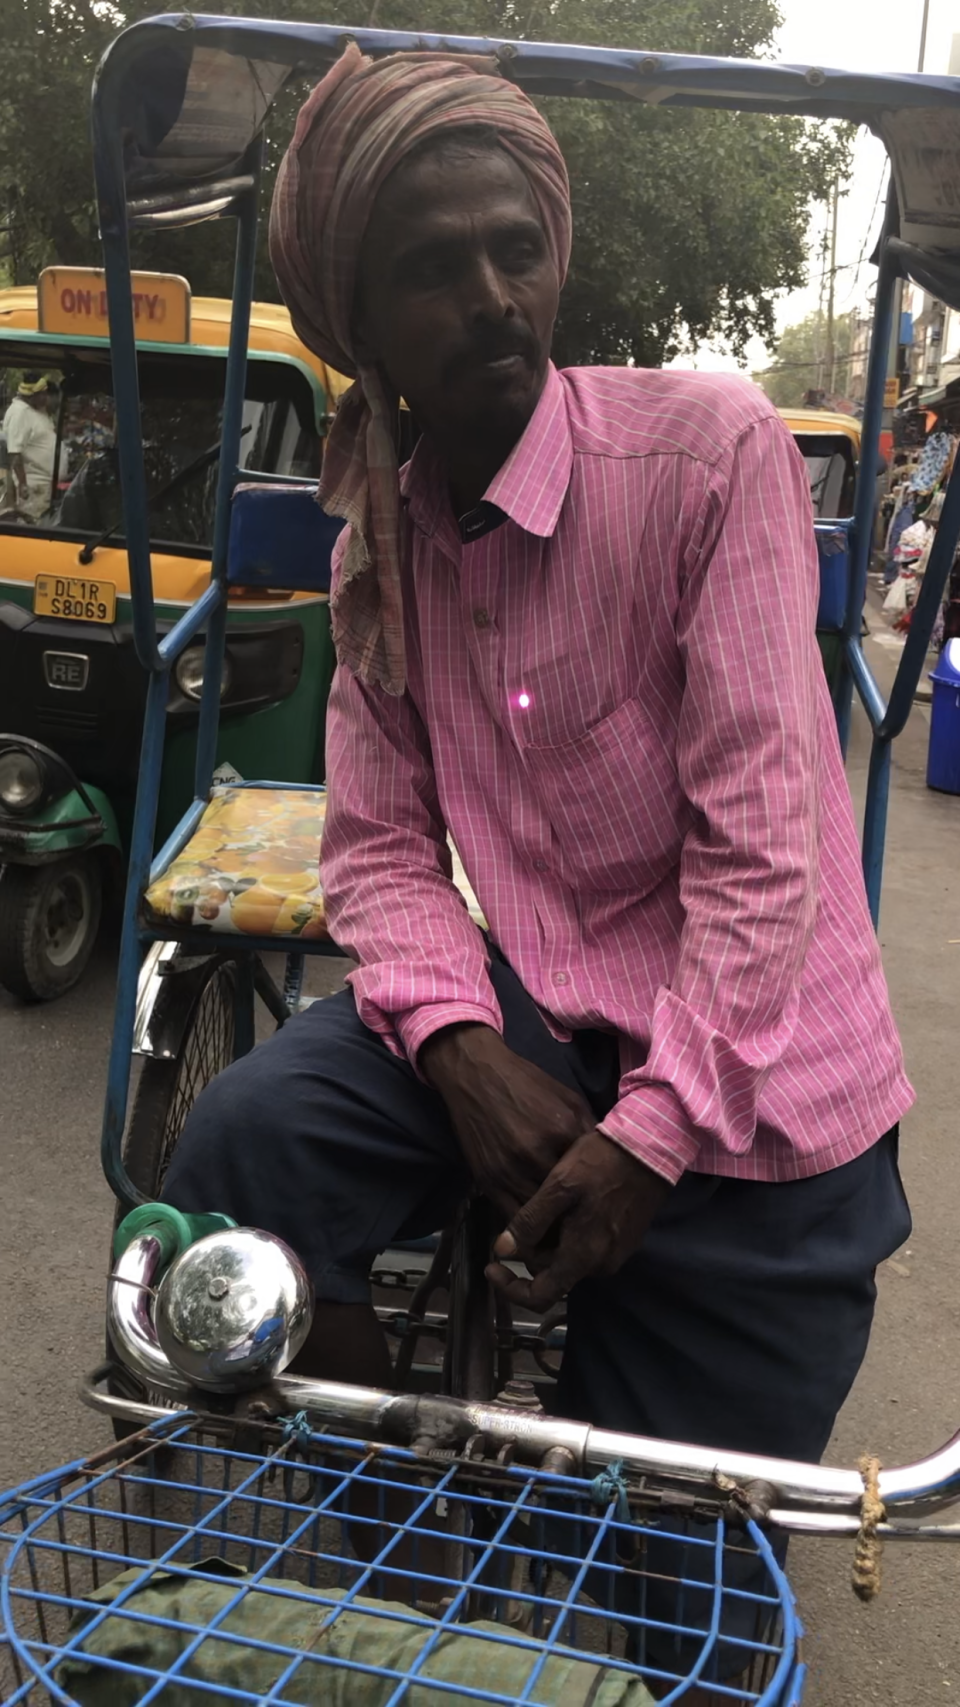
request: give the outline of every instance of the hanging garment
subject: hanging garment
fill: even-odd
[[[916,468],[909,482],[909,490],[914,492],[927,491],[934,486],[946,466],[952,450],[952,442],[949,434],[940,431],[933,434],[925,443]]]

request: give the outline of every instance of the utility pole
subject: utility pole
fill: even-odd
[[[827,284],[826,276],[827,270],[828,242],[827,231],[825,227],[821,245],[821,268],[816,325],[815,356],[815,389],[819,392],[823,389],[824,367],[824,307]]]
[[[903,299],[903,280],[898,278],[896,285],[893,308],[893,320],[889,350],[887,371],[890,378],[899,377],[901,319]],[[917,70],[921,74],[924,68],[929,14],[929,0],[923,0]],[[882,419],[884,427],[888,429],[892,423],[893,409],[885,406]]]
[[[836,387],[835,299],[836,263],[838,221],[839,179],[834,182],[832,198],[832,216],[826,332],[826,367],[829,391],[832,396]]]

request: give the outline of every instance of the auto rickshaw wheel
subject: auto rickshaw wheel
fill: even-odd
[[[96,939],[102,908],[102,871],[98,853],[70,856],[41,866],[6,865],[0,875],[0,984],[12,994],[29,1001],[50,1001],[64,994],[78,982],[86,966]]]

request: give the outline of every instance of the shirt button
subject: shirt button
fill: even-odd
[[[542,858],[538,857],[533,860],[534,869],[541,872],[547,870],[547,862]]]
[[[474,625],[479,629],[486,629],[490,624],[490,619],[488,611],[483,608],[474,609],[473,616]]]
[[[569,983],[568,975],[562,972],[558,972],[553,975],[553,983],[557,986],[565,986]]]

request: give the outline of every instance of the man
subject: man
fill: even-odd
[[[323,502],[352,525],[336,570],[333,606],[339,664],[329,709],[323,880],[332,933],[359,963],[348,992],[316,1005],[216,1081],[198,1101],[169,1168],[167,1195],[183,1208],[217,1208],[286,1236],[308,1263],[320,1302],[302,1365],[329,1377],[390,1383],[390,1366],[368,1298],[368,1262],[392,1238],[436,1229],[472,1179],[494,1202],[503,1225],[490,1275],[507,1295],[542,1310],[568,1293],[569,1331],[557,1406],[562,1413],[637,1432],[817,1460],[867,1346],[876,1268],[910,1230],[896,1163],[896,1124],[911,1100],[863,893],[851,808],[814,635],[817,571],[804,466],[766,399],[746,381],[630,369],[554,371],[548,353],[571,240],[566,172],[552,135],[530,104],[487,63],[409,54],[372,65],[351,47],[302,109],[274,198],[272,257],[299,336],[358,383],[341,406],[324,461]],[[489,939],[474,927],[450,879],[449,829],[490,924]],[[391,430],[402,394],[424,434],[399,484]],[[517,1279],[502,1260],[521,1257],[533,1278]]]
[[[56,430],[50,418],[59,398],[59,390],[46,374],[27,374],[19,386],[17,394],[4,415],[2,431],[6,444],[13,504],[30,521],[36,522],[50,509],[53,473],[56,454]]]

